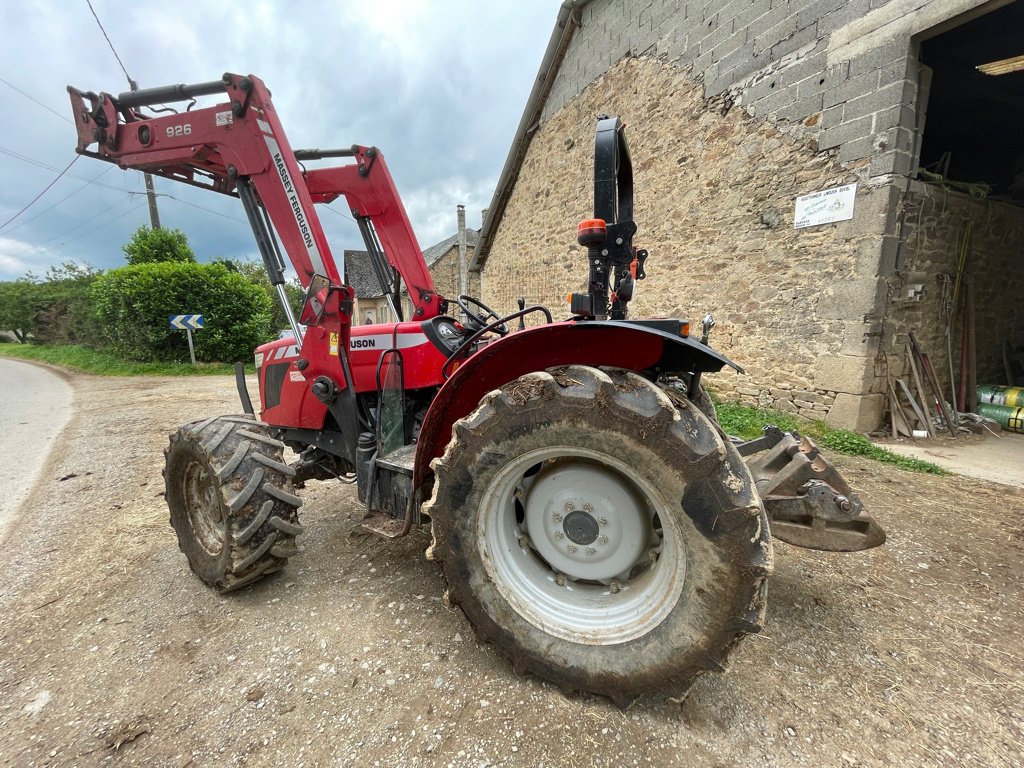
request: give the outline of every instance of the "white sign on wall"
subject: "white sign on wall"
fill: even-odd
[[[795,205],[794,227],[798,229],[818,225],[852,219],[854,214],[854,207],[856,188],[856,183],[820,191],[796,198]]]

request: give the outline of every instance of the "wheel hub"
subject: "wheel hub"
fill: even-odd
[[[598,539],[599,533],[599,523],[588,512],[581,510],[573,510],[564,518],[563,527],[565,534],[572,542],[582,545],[590,545]]]
[[[524,500],[526,530],[536,550],[554,570],[571,578],[604,582],[627,577],[630,569],[641,557],[649,543],[652,516],[648,506],[632,486],[619,475],[587,461],[569,459],[555,462],[540,471],[530,486]]]

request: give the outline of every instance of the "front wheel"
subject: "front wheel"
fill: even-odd
[[[685,401],[676,406],[660,388],[632,372],[571,366],[527,375],[488,395],[474,413],[457,423],[445,455],[435,462],[435,492],[429,507],[434,533],[433,557],[442,561],[451,600],[462,608],[480,636],[510,657],[517,671],[530,671],[565,688],[605,694],[624,706],[645,692],[684,693],[702,671],[722,669],[727,654],[744,634],[759,631],[772,552],[764,512],[744,463],[697,408]]]
[[[172,434],[165,455],[164,477],[171,524],[193,571],[209,585],[222,592],[237,589],[281,568],[296,551],[295,538],[302,530],[296,512],[302,501],[291,492],[295,470],[283,462],[284,444],[270,436],[266,427],[249,416],[223,416],[185,425]]]

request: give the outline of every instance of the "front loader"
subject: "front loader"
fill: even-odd
[[[356,482],[368,529],[395,538],[429,522],[433,538],[427,555],[441,564],[450,594],[483,640],[494,644],[518,672],[532,672],[568,690],[594,691],[624,705],[649,692],[680,696],[704,670],[721,671],[734,644],[762,627],[773,537],[801,546],[849,552],[880,545],[885,533],[861,511],[861,501],[809,440],[768,427],[761,439],[741,444],[722,433],[701,377],[735,364],[709,347],[710,315],[697,339],[685,320],[629,318],[628,305],[645,271],[646,252],[633,246],[632,168],[622,123],[615,117],[599,116],[596,133],[593,218],[578,225],[577,240],[586,250],[587,290],[570,295],[569,317],[557,321],[547,307],[529,305],[503,316],[471,296],[450,301],[438,294],[380,150],[362,144],[339,150],[292,150],[264,84],[257,77],[226,74],[218,81],[109,95],[70,89],[80,153],[239,198],[268,272],[282,299],[286,255],[306,292],[300,317],[289,316],[292,334],[256,349],[260,418],[251,404],[240,366],[237,379],[243,414],[217,416],[182,426],[170,436],[164,473],[172,526],[195,574],[218,591],[238,589],[280,569],[297,550],[299,490],[309,480]],[[314,206],[343,198],[359,227],[372,266],[397,322],[353,327],[353,295],[331,253]],[[198,97],[219,96],[213,106],[195,107]],[[178,113],[167,104],[192,102]]]

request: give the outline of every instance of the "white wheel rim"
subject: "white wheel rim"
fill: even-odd
[[[218,557],[223,549],[226,525],[215,479],[202,465],[192,461],[186,468],[183,481],[183,495],[189,522],[197,542],[212,557]]]
[[[550,635],[585,645],[609,645],[627,642],[647,634],[663,621],[679,600],[685,577],[685,556],[670,504],[659,492],[619,460],[591,449],[569,446],[554,446],[519,455],[499,471],[480,499],[478,542],[489,577],[514,610],[527,621]]]

